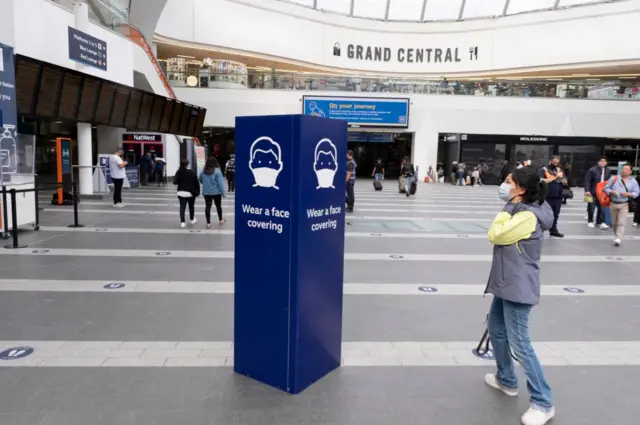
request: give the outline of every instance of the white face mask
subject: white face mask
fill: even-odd
[[[334,188],[333,184],[335,175],[337,170],[327,169],[322,169],[320,170],[316,170],[316,174],[318,182],[318,188]]]
[[[505,182],[506,183],[502,183],[499,189],[499,198],[504,201],[508,203],[511,199],[510,191],[511,189],[511,185]]]
[[[317,189],[335,188],[334,184],[334,180],[338,167],[336,159],[337,155],[337,150],[331,139],[324,138],[317,143],[315,150],[314,169],[317,179],[318,184]],[[317,168],[323,166],[328,167],[329,168]]]
[[[252,172],[255,180],[255,186],[278,189],[276,184],[277,178],[280,172],[280,169],[275,169],[267,167],[263,167],[259,168],[252,168]]]

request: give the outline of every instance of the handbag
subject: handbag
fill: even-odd
[[[635,199],[632,197],[630,197],[627,203],[628,205],[628,210],[630,213],[634,213],[635,212],[636,204]],[[625,182],[624,183],[624,179],[620,179],[624,187],[626,192],[629,192]]]
[[[573,199],[574,195],[573,190],[567,187],[563,189],[562,198],[567,199]]]

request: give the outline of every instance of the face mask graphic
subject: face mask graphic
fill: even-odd
[[[277,185],[277,179],[283,167],[281,156],[281,149],[279,144],[267,136],[256,139],[250,147],[250,156],[249,167],[253,174],[255,183],[252,187],[262,187],[279,189]]]
[[[337,160],[337,149],[330,139],[325,138],[320,140],[316,146],[314,156],[314,171],[315,171],[318,183],[317,189],[335,188],[334,184],[334,180],[338,167]]]
[[[499,198],[505,202],[509,202],[511,199],[510,191],[511,189],[511,185],[507,183],[502,183],[499,189]]]

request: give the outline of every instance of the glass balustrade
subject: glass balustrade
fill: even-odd
[[[124,35],[128,37],[129,11],[129,0],[85,0],[88,6],[89,20],[102,26]],[[74,4],[78,0],[48,0],[72,12],[74,9]]]

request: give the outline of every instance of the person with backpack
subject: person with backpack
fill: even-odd
[[[411,192],[413,181],[415,174],[415,170],[414,165],[410,162],[408,157],[405,156],[402,165],[401,170],[401,174],[404,179],[405,187],[406,197],[410,197],[412,193]]]
[[[205,216],[207,223],[206,228],[211,229],[211,211],[212,203],[215,203],[220,225],[224,224],[225,221],[222,214],[222,198],[225,197],[225,189],[224,180],[218,161],[213,157],[209,157],[202,172],[199,177],[199,181],[202,185],[202,191],[205,201]]]
[[[555,416],[552,393],[530,339],[529,330],[529,320],[532,309],[540,302],[540,263],[544,231],[549,230],[555,221],[553,211],[547,201],[548,184],[540,178],[532,167],[528,166],[513,171],[499,188],[499,198],[507,203],[490,226],[488,233],[489,242],[493,244],[493,258],[489,279],[485,292],[494,295],[488,317],[488,331],[498,372],[485,375],[485,384],[510,397],[518,396],[518,380],[511,354],[511,349],[525,373],[530,397],[530,406],[521,419],[523,425],[544,425]]]
[[[186,227],[185,220],[185,212],[188,204],[191,224],[196,224],[197,221],[195,217],[195,200],[200,194],[200,185],[196,172],[188,168],[189,164],[189,159],[183,159],[178,170],[174,176],[173,184],[177,186],[177,194],[180,206],[180,214],[181,226],[182,228]]]
[[[608,229],[609,227],[604,221],[604,213],[603,209],[600,205],[598,199],[599,192],[603,190],[604,186],[611,176],[611,172],[607,167],[607,158],[603,156],[599,158],[598,163],[586,172],[584,184],[585,196],[589,196],[592,198],[592,202],[587,205],[587,212],[588,226],[592,228],[597,226],[604,230]],[[597,208],[597,214],[594,225],[594,213]]]
[[[235,155],[231,154],[226,164],[225,169],[225,175],[227,178],[229,188],[229,192],[235,192]]]
[[[634,212],[635,208],[635,200],[640,194],[640,188],[635,179],[631,177],[632,169],[631,164],[623,164],[621,171],[621,176],[614,176],[609,179],[603,191],[610,197],[610,206],[612,221],[612,225],[615,235],[613,242],[614,246],[620,246],[625,230],[625,223],[630,212]]]
[[[554,219],[552,227],[550,229],[550,236],[559,238],[563,238],[564,234],[560,233],[557,228],[557,224],[562,205],[562,199],[566,182],[564,174],[560,166],[560,156],[555,155],[551,157],[549,165],[540,169],[539,175],[541,179],[547,182],[548,186],[548,191],[546,197],[546,201],[552,209],[554,214]]]

